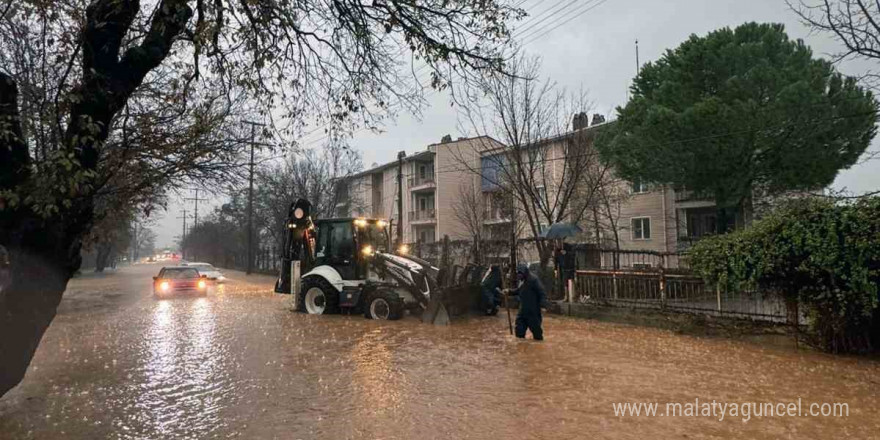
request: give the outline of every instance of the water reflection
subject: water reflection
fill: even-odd
[[[142,430],[168,436],[181,434],[194,435],[210,433],[224,425],[218,414],[230,392],[228,373],[222,367],[226,353],[225,344],[218,340],[216,317],[213,312],[214,304],[210,298],[176,298],[157,302],[147,331],[141,368],[143,379],[136,392],[131,396],[134,400],[131,404],[138,419],[134,424],[143,424]]]
[[[384,339],[386,337],[380,328],[363,336],[355,345],[351,353],[354,364],[353,384],[357,394],[356,399],[358,403],[356,407],[357,413],[365,423],[373,417],[384,417],[398,408],[402,402],[400,394],[403,384],[398,376],[392,368],[392,353]]]

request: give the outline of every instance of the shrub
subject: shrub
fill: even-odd
[[[880,339],[877,311],[880,279],[880,198],[868,198],[852,203],[835,203],[829,200],[812,199],[792,201],[782,206],[769,216],[753,224],[750,228],[701,241],[691,251],[692,265],[707,281],[727,289],[760,288],[776,292],[784,297],[786,304],[798,303],[806,314],[811,334],[823,349],[833,352],[860,352],[870,350]]]

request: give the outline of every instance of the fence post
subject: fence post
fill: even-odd
[[[722,312],[722,301],[721,288],[720,284],[716,284],[717,309],[718,313],[721,314]]]
[[[659,285],[661,301],[661,308],[666,308],[667,303],[666,280],[664,266],[661,262],[659,269]]]
[[[612,274],[613,290],[613,297],[616,301],[618,298],[618,282],[616,268],[615,270]]]
[[[574,299],[574,295],[575,285],[574,278],[567,279],[568,283],[568,293],[567,297],[568,301],[568,315],[571,316],[571,307]]]

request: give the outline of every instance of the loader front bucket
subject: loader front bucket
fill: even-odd
[[[423,312],[421,318],[423,323],[445,326],[450,324],[450,318],[447,309],[441,301],[433,298],[428,304],[426,309]]]
[[[479,288],[471,285],[461,285],[448,287],[441,289],[433,294],[425,310],[422,315],[422,322],[437,325],[448,325],[455,319],[479,310],[480,292]]]

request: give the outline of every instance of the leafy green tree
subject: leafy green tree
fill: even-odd
[[[755,196],[770,196],[794,190],[808,191],[830,185],[839,171],[854,164],[876,134],[877,105],[871,93],[858,85],[856,79],[838,74],[829,61],[813,58],[812,50],[801,41],[790,40],[780,24],[747,23],[734,29],[724,28],[702,37],[694,35],[674,50],[669,50],[656,62],[648,63],[642,68],[631,87],[632,97],[626,106],[617,110],[618,118],[609,136],[600,137],[598,147],[605,158],[614,164],[621,176],[628,179],[654,182],[711,194],[718,207],[718,233],[726,232],[731,213],[746,207]]]

